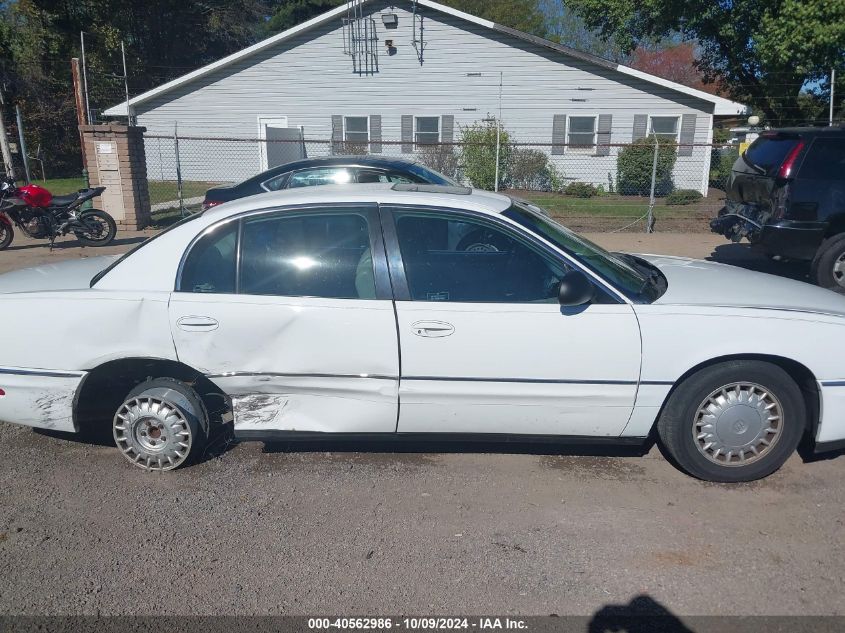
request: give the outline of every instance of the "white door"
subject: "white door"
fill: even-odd
[[[230,221],[203,235],[186,258],[176,292],[170,302],[170,322],[179,360],[204,372],[233,398],[236,433],[266,435],[268,431],[349,432],[395,432],[397,419],[398,349],[394,314],[386,271],[377,277],[373,263],[384,260],[377,210],[358,206],[302,212],[288,211],[258,214],[239,220]]]
[[[562,308],[557,301],[558,282],[569,266],[562,257],[550,253],[511,230],[481,219],[421,211],[395,209],[384,215],[390,260],[396,263],[400,250],[402,264],[391,268],[394,285],[403,296],[396,304],[401,353],[399,432],[442,432],[543,434],[579,436],[618,436],[632,413],[639,377],[641,353],[639,327],[631,306],[600,290],[593,304],[576,308]]]
[[[304,140],[301,129],[288,127],[288,117],[258,117],[260,171],[264,171],[271,168],[304,158],[305,154]]]

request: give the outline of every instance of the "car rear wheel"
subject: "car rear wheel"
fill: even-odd
[[[824,241],[817,252],[811,267],[811,278],[813,282],[822,287],[845,291],[845,234],[839,234]]]
[[[805,427],[806,416],[803,398],[799,387],[782,368],[764,361],[739,361],[725,362],[705,368],[685,379],[673,392],[658,423],[658,433],[663,446],[674,461],[686,472],[701,479],[717,482],[738,482],[755,480],[767,476],[780,468],[797,447]]]
[[[134,388],[127,396],[115,415],[113,422],[113,435],[118,448],[130,463],[146,470],[168,471],[190,463],[200,454],[206,442],[207,414],[201,400],[195,391],[181,381],[169,378],[159,378],[148,380]]]

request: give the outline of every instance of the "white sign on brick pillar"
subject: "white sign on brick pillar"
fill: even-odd
[[[118,154],[114,142],[96,142],[96,154],[100,185],[106,187],[101,197],[103,209],[119,222],[126,218]]]

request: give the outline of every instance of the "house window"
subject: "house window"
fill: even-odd
[[[369,123],[367,115],[362,117],[345,117],[344,120],[345,131],[344,140],[350,144],[363,146],[365,149],[369,142]]]
[[[428,145],[440,143],[440,117],[415,117],[415,145]]]
[[[679,124],[679,117],[675,116],[654,116],[650,118],[649,131],[649,136],[653,135],[657,137],[661,140],[669,140],[677,142],[678,138]]]
[[[569,118],[568,143],[570,149],[592,151],[596,143],[596,117],[573,116]]]

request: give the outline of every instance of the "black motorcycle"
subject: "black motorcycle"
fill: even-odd
[[[84,203],[102,194],[106,187],[85,188],[73,194],[62,196],[53,196],[44,188],[33,184],[17,187],[12,179],[0,179],[0,251],[6,248],[13,242],[15,225],[30,238],[49,240],[51,250],[57,237],[73,233],[81,244],[88,246],[106,246],[114,240],[117,229],[114,219],[102,210],[81,208]]]

